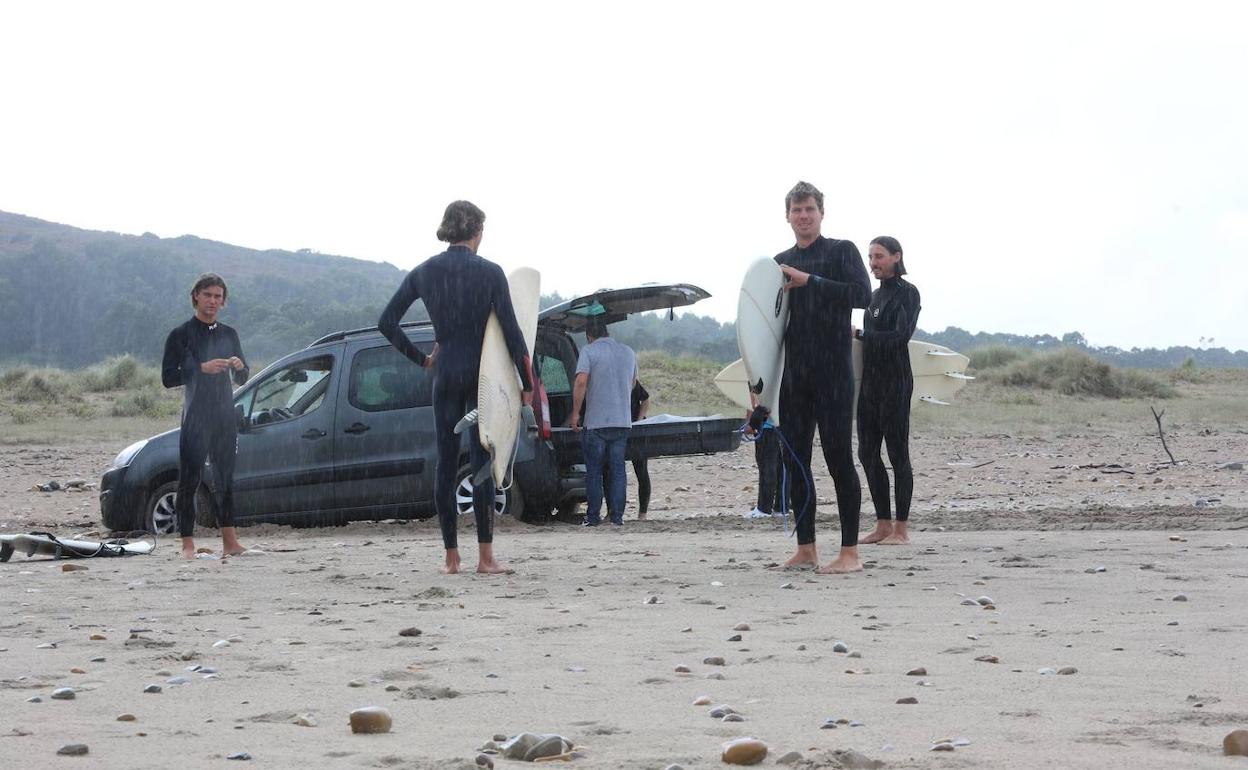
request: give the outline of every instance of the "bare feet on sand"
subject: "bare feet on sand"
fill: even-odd
[[[817,570],[818,574],[839,574],[860,571],[864,570],[856,546],[848,547],[843,546],[836,559],[832,562]]]
[[[181,554],[181,558],[189,560],[197,559],[198,555],[192,538],[182,538]]]
[[[877,519],[875,529],[869,534],[859,540],[859,544],[872,544],[880,542],[892,535],[893,531],[893,524],[891,520]]]

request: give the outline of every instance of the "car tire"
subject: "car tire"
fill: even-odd
[[[157,486],[148,497],[144,506],[142,518],[138,528],[157,536],[177,533],[177,518],[175,508],[178,483],[176,479]]]
[[[556,520],[564,523],[577,524],[581,523],[583,516],[579,511],[580,505],[579,501],[559,503],[556,507],[554,517]]]
[[[524,505],[523,496],[519,486],[514,481],[510,488],[503,490],[496,487],[494,512],[496,516],[513,515],[519,520]],[[469,466],[462,466],[458,472],[455,493],[455,502],[457,515],[473,515],[472,485],[470,477],[471,475]]]

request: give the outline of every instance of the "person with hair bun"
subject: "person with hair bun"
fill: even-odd
[[[895,237],[881,236],[871,241],[868,257],[871,272],[880,282],[864,315],[863,330],[854,329],[854,336],[861,340],[863,351],[863,370],[857,406],[858,455],[866,476],[877,517],[876,529],[860,541],[865,544],[899,545],[908,544],[908,523],[913,487],[913,476],[908,447],[908,436],[913,377],[909,359],[908,344],[915,330],[920,309],[920,294],[915,286],[902,278],[906,273],[901,245]],[[880,454],[882,442],[885,446],[893,469],[896,491],[896,521],[892,517],[889,504],[889,478]]]
[[[457,539],[457,511],[454,499],[461,438],[454,433],[455,424],[476,406],[480,359],[485,328],[491,312],[495,312],[522,383],[524,404],[531,404],[533,386],[529,354],[512,306],[508,282],[500,266],[476,254],[483,236],[484,212],[472,203],[460,200],[447,205],[437,238],[452,245],[447,250],[418,265],[409,273],[381,315],[377,326],[393,346],[415,363],[433,372],[433,406],[438,458],[435,471],[434,500],[446,552],[445,570],[449,575],[461,570]],[[502,573],[511,571],[494,558],[492,541],[495,489],[491,478],[474,488],[473,503],[478,537],[478,573]],[[399,322],[416,299],[423,300],[438,341],[427,356],[407,336]],[[478,428],[474,424],[469,441],[471,473],[475,474],[490,459],[480,444]]]

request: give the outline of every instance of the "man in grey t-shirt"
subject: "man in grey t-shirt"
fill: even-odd
[[[605,324],[591,323],[585,331],[589,343],[580,351],[573,390],[573,405],[570,426],[578,432],[582,403],[586,406],[582,441],[586,470],[587,515],[585,526],[599,525],[603,496],[603,467],[605,463],[610,470],[610,489],[606,491],[608,513],[613,525],[621,526],[626,495],[625,456],[628,437],[632,422],[631,393],[637,377],[636,356],[630,348],[609,337]]]

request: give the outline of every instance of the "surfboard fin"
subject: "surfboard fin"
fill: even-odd
[[[951,404],[948,402],[939,400],[931,396],[922,396],[918,400],[926,403],[947,406]]]
[[[756,395],[762,394],[764,387],[764,383],[762,378],[759,378],[756,384],[750,384],[749,389]]]
[[[976,379],[974,376],[967,375],[963,373],[957,372],[946,372],[945,376],[958,380],[965,381],[972,381]]]
[[[488,461],[473,475],[472,480],[473,485],[477,486],[482,484],[491,477],[495,454],[495,450],[490,447]]]
[[[460,434],[478,422],[479,413],[477,409],[473,409],[463,416],[454,428],[453,433],[457,435]]]

